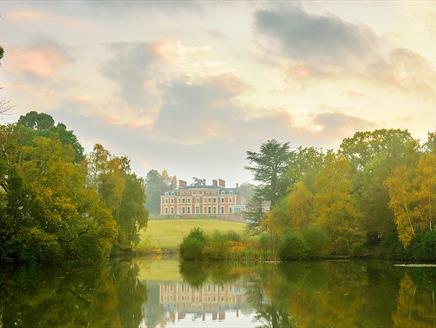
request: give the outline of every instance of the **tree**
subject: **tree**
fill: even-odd
[[[287,187],[286,180],[286,173],[288,166],[290,154],[288,142],[284,143],[279,143],[276,139],[272,139],[261,145],[259,152],[247,151],[247,159],[251,165],[245,167],[254,174],[254,180],[260,182],[260,185],[256,187],[256,194],[259,199],[263,201],[267,201],[271,203],[271,207],[274,207],[279,198],[285,195]]]
[[[340,153],[347,157],[351,165],[353,172],[352,176],[353,186],[352,191],[357,201],[357,205],[363,216],[362,219],[370,245],[379,243],[395,235],[395,228],[393,214],[388,205],[389,197],[384,182],[388,177],[398,166],[405,165],[416,162],[418,155],[419,144],[410,134],[407,130],[391,129],[377,129],[379,130],[358,132],[354,134],[351,138],[345,138],[341,144],[340,149]]]
[[[428,139],[424,146],[427,153],[428,152],[436,153],[436,132],[429,132],[428,135]]]
[[[414,216],[412,212],[412,199],[411,194],[412,192],[411,173],[405,165],[397,168],[385,182],[385,185],[388,190],[390,198],[389,205],[394,213],[394,220],[398,233],[398,238],[406,249],[408,247],[415,236],[415,229]]]
[[[298,182],[295,186],[293,191],[289,194],[288,199],[288,215],[290,219],[290,224],[294,230],[301,230],[306,227],[310,224],[312,219],[313,213],[314,196],[307,188],[303,182]]]
[[[319,175],[317,183],[317,192],[315,196],[317,222],[329,232],[329,236],[332,242],[333,253],[340,254],[349,254],[364,244],[364,233],[361,224],[361,214],[355,203],[355,200],[352,195],[352,172],[350,162],[343,156],[330,153],[326,156],[324,166]]]
[[[38,135],[55,139],[59,140],[62,144],[70,146],[74,150],[75,154],[75,161],[78,162],[82,161],[84,158],[84,150],[78,140],[73,131],[67,130],[65,125],[62,123],[58,123],[56,126],[54,120],[49,114],[43,113],[39,113],[35,111],[31,111],[24,115],[20,116],[17,124],[27,127],[36,131]]]
[[[406,249],[418,233],[433,229],[433,223],[436,219],[436,155],[430,153],[428,154],[423,154],[416,167],[414,166],[402,166],[397,168],[385,182],[390,198],[389,205],[393,211],[399,239]]]
[[[129,250],[139,242],[139,231],[146,226],[148,218],[148,212],[145,208],[146,200],[146,193],[144,181],[131,172],[130,161],[125,157],[114,156],[102,146],[97,144],[94,149],[88,157],[88,162],[89,172],[88,181],[97,191],[106,207],[109,209],[113,217],[117,223],[118,233],[116,248],[120,250]]]
[[[239,187],[239,194],[248,202],[254,195],[256,186],[250,183],[244,182],[246,183],[242,183]]]
[[[161,175],[157,170],[152,169],[148,172],[145,180],[145,184],[147,197],[146,207],[150,212],[152,214],[156,215],[160,214],[160,196],[171,189],[171,178],[166,170],[162,171]]]
[[[77,258],[98,260],[109,255],[116,233],[116,227],[112,217],[102,203],[93,189],[86,186],[86,167],[83,163],[79,164],[75,163],[73,150],[58,140],[40,136],[32,130],[21,125],[12,125],[1,130],[1,139],[5,141],[0,162],[5,163],[4,172],[2,179],[3,193],[1,211],[0,229],[2,237],[0,244],[0,262],[9,260],[29,262],[65,258]]]

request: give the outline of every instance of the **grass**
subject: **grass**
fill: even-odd
[[[193,228],[198,227],[206,233],[211,233],[216,230],[223,232],[226,232],[232,230],[242,234],[245,229],[245,223],[215,219],[208,219],[196,218],[194,219],[173,219],[149,220],[146,231],[141,231],[141,241],[137,250],[143,251],[153,249],[175,249],[178,247],[182,240]]]

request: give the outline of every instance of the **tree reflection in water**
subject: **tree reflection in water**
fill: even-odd
[[[143,316],[142,306],[147,300],[146,286],[137,280],[138,267],[129,262],[119,262],[112,265],[106,265],[91,267],[77,267],[23,268],[13,274],[0,274],[1,279],[0,302],[0,326],[5,327],[138,327]]]
[[[355,261],[328,261],[280,264],[246,264],[173,262],[173,269],[180,272],[179,278],[171,280],[148,279],[146,275],[139,279],[137,265],[129,261],[122,261],[111,264],[88,268],[73,267],[36,269],[24,268],[12,274],[0,273],[0,327],[165,327],[170,323],[175,327],[186,322],[187,314],[200,320],[206,328],[209,322],[204,320],[206,314],[213,321],[220,320],[220,327],[231,326],[228,319],[232,313],[232,320],[246,320],[243,326],[264,328],[317,327],[417,327],[421,328],[436,327],[436,311],[435,296],[436,272],[430,268],[398,268],[387,262]],[[177,291],[174,295],[168,291]]]

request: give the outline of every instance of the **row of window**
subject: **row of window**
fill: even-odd
[[[203,198],[203,202],[212,203],[212,202],[215,203],[217,202],[217,198],[213,197],[215,198]],[[233,200],[233,198],[231,197],[221,197],[221,203],[227,202],[231,203]],[[165,198],[164,201],[165,204],[172,203],[174,203],[174,198]],[[181,198],[181,203],[191,203],[191,198]],[[201,198],[197,197],[196,200],[197,203],[199,203]]]
[[[195,214],[217,214],[217,207],[213,207],[209,206],[210,207],[203,207],[203,212],[201,211],[202,207],[196,207],[195,210]],[[178,207],[177,212],[177,214],[191,214],[191,207]],[[165,207],[164,210],[164,214],[166,215],[171,214],[171,215],[175,214],[174,211],[174,207]],[[225,207],[221,206],[219,210],[219,214],[226,214],[225,211]],[[230,206],[228,213],[228,214],[232,214],[233,210]]]
[[[196,191],[190,192],[180,192],[171,191],[163,193],[166,196],[188,196],[192,194],[193,195],[203,195],[201,194],[208,195],[217,195],[218,193],[214,191],[210,191],[200,192],[202,191],[194,192]],[[233,196],[234,192],[235,191],[231,190],[228,193]],[[226,193],[223,189],[220,193],[220,194],[224,194]]]

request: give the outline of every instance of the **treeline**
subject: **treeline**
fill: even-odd
[[[61,123],[56,124],[51,116],[43,113],[31,112],[21,116],[16,124],[0,125],[0,262],[30,262],[67,260],[82,260],[97,261],[121,250],[130,250],[139,240],[138,231],[147,224],[148,213],[144,206],[146,200],[144,181],[133,174],[128,158],[113,155],[101,145],[95,145],[93,150],[88,156],[74,134]]]
[[[259,183],[246,215],[250,232],[260,236],[265,246],[273,250],[284,260],[311,257],[340,256],[369,256],[398,258],[414,260],[436,260],[436,233],[433,223],[436,219],[436,133],[429,133],[427,141],[422,144],[411,136],[407,130],[381,129],[372,131],[358,132],[350,138],[344,139],[337,151],[325,151],[311,147],[291,150],[288,143],[280,143],[273,139],[261,145],[259,152],[247,151],[247,158],[250,164],[247,168],[253,172],[255,180]],[[271,210],[265,211],[265,204],[270,204]]]

